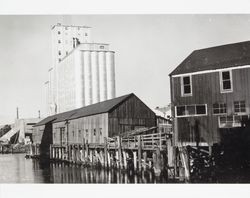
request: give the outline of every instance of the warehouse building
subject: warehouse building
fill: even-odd
[[[199,145],[210,146],[216,143],[224,143],[230,139],[240,143],[244,140],[239,140],[242,131],[244,131],[250,116],[250,52],[250,41],[242,42],[202,49],[193,51],[170,75],[172,112],[175,118],[174,129],[175,141],[176,145]]]
[[[111,137],[123,134],[129,131],[141,128],[156,126],[156,114],[148,107],[134,94],[129,94],[123,96],[97,103],[81,108],[47,117],[43,120],[35,125],[34,130],[34,144],[40,144],[42,152],[49,152],[49,144],[58,144],[63,145],[86,142],[91,143],[104,143],[104,137]]]

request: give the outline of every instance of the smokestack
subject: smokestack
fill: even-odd
[[[19,119],[19,110],[17,106],[16,111],[17,115],[17,119]]]

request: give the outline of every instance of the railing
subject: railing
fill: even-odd
[[[122,137],[108,138],[108,147],[112,149],[113,148],[118,148],[118,138],[121,138],[121,146],[126,149],[137,149],[139,145],[139,140],[140,142],[140,144],[143,149],[153,149],[157,147],[158,147],[161,149],[162,149],[166,148],[166,144],[167,138],[170,138],[170,134],[168,133],[153,133],[151,134],[141,135],[126,137]]]

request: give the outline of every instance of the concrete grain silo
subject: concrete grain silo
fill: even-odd
[[[49,87],[49,91],[47,99],[51,106],[49,114],[50,115],[67,111],[82,107],[110,99],[115,98],[116,94],[115,89],[115,72],[114,51],[109,51],[109,44],[91,42],[90,37],[91,33],[89,27],[83,26],[66,26],[59,24],[52,27],[53,49],[53,57],[54,63],[53,68],[53,72],[50,72]]]

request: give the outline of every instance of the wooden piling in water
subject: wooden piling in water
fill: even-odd
[[[120,136],[119,135],[117,139],[118,143],[118,167],[121,168],[123,167],[122,158],[122,153],[121,142],[122,140]]]
[[[143,161],[144,161],[143,165],[143,169],[146,170],[147,168],[147,151],[144,151],[143,154]]]
[[[134,170],[137,170],[137,155],[135,150],[133,153],[133,160],[134,166]]]
[[[127,169],[127,154],[124,150],[123,152],[123,161],[124,169]]]
[[[104,141],[104,167],[108,167],[108,156],[107,143],[107,139],[105,136]]]
[[[142,149],[141,140],[141,136],[138,136],[138,168],[140,172],[142,169]]]

